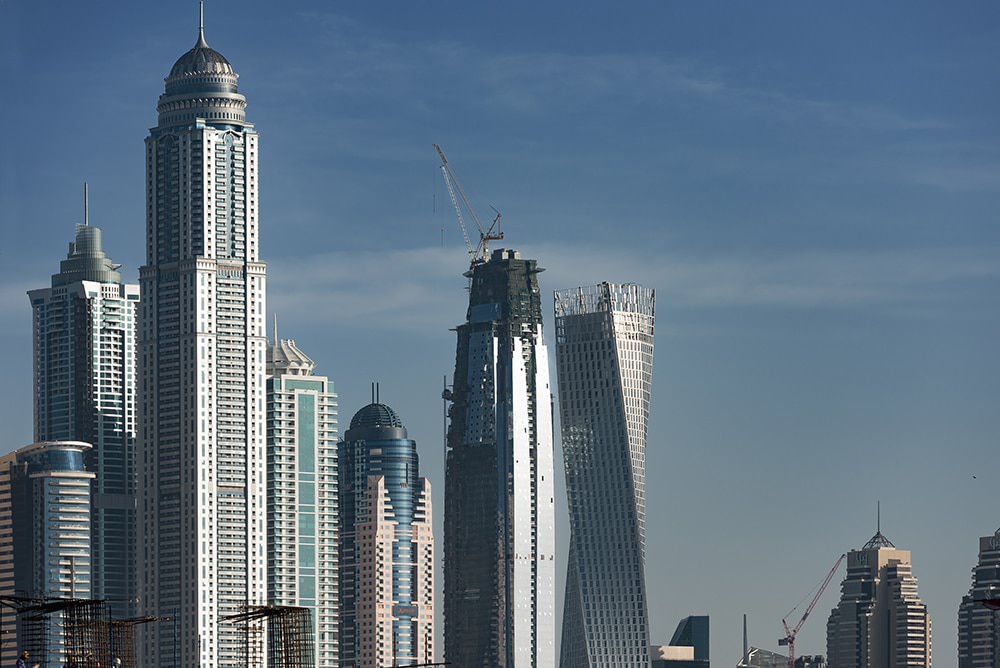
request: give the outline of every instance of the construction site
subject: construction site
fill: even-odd
[[[149,624],[173,624],[173,617],[140,617],[124,619],[112,619],[110,602],[102,600],[69,598],[38,598],[22,596],[0,596],[4,622],[0,656],[12,666],[14,658],[27,651],[27,666],[43,668],[137,668],[142,662],[136,648],[136,631],[139,626]],[[239,613],[225,619],[224,623],[236,626],[244,638],[241,665],[251,668],[312,668],[315,664],[312,612],[309,608],[284,606],[243,606]]]

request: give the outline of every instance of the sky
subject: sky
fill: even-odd
[[[260,139],[262,256],[268,263],[268,312],[337,385],[342,428],[368,400],[372,380],[415,437],[441,521],[444,489],[441,384],[454,368],[455,326],[465,319],[467,257],[431,144],[439,142],[482,218],[492,205],[502,212],[506,244],[539,261],[550,345],[553,291],[602,281],[637,282],[657,289],[654,377],[648,444],[647,576],[652,640],[665,643],[683,615],[711,615],[713,663],[734,666],[741,652],[742,613],[749,614],[750,643],[776,651],[782,617],[821,581],[842,552],[862,546],[874,533],[879,500],[884,534],[912,554],[920,593],[932,616],[935,666],[955,667],[957,612],[982,537],[1000,526],[991,486],[1000,435],[1000,206],[1000,5],[990,2],[770,3],[676,2],[479,3],[208,0],[206,40],[233,63]],[[8,353],[0,400],[3,453],[31,442],[31,311],[25,291],[47,285],[83,217],[82,183],[90,182],[90,221],[104,230],[105,248],[132,283],[144,261],[144,144],[167,71],[197,38],[197,3],[0,1],[0,346]],[[837,598],[841,570],[798,636],[798,653],[825,653],[825,619]],[[557,489],[559,611],[569,529],[563,487]]]

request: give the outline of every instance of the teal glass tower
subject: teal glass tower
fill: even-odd
[[[304,607],[312,610],[317,668],[335,668],[338,664],[338,518],[337,399],[333,384],[327,377],[313,374],[314,362],[299,349],[293,340],[278,339],[275,331],[275,341],[267,351],[267,572],[268,604]]]
[[[341,501],[341,668],[376,668],[381,666],[423,664],[434,661],[433,593],[433,537],[431,527],[431,484],[420,476],[416,442],[410,438],[396,413],[386,404],[372,403],[357,411],[339,447]]]

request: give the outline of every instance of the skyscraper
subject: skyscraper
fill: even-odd
[[[313,374],[314,362],[300,350],[292,340],[278,339],[275,330],[275,342],[267,348],[267,586],[269,605],[310,607],[313,617],[317,668],[336,668],[338,664],[338,527],[337,396],[328,378]]]
[[[471,280],[467,321],[457,328],[457,350],[453,389],[444,395],[452,401],[447,439],[444,568],[444,625],[445,659],[456,665],[549,668],[555,665],[554,646],[554,511],[551,394],[537,274],[541,271],[534,260],[521,259],[518,251],[499,249],[485,262],[475,264],[469,274]]]
[[[91,444],[75,441],[46,441],[26,446],[0,458],[0,524],[10,530],[0,535],[0,594],[40,599],[51,598],[72,598],[87,599],[92,597],[91,519],[91,486],[96,474],[87,470],[83,459]],[[4,606],[3,625],[3,644],[5,649],[29,650],[32,664],[62,666],[67,661],[65,627],[60,611],[53,612],[48,622],[36,627],[41,633],[26,633],[23,617],[15,635],[15,619]],[[3,657],[10,659],[10,654],[5,650]]]
[[[973,571],[973,581],[968,594],[963,597],[958,614],[958,668],[1000,668],[1000,619],[997,612],[984,606],[984,600],[1000,599],[1000,529],[994,535],[979,538],[979,560]]]
[[[144,627],[144,666],[236,667],[247,643],[236,626],[223,621],[244,606],[266,603],[265,522],[265,265],[259,259],[258,208],[258,137],[245,118],[246,99],[237,90],[237,76],[227,59],[206,44],[202,21],[195,46],[181,56],[169,72],[157,108],[159,121],[146,140],[147,204],[146,264],[139,273],[144,298],[140,312],[141,417],[138,444],[140,466],[139,549],[141,613],[176,617],[176,623]]]
[[[564,668],[591,666],[648,667],[650,663],[644,565],[645,487],[645,455],[652,371],[655,304],[655,291],[633,284],[605,284],[555,293],[556,350],[561,429],[571,531],[563,620],[560,665]]]
[[[917,580],[912,574],[910,551],[898,549],[879,531],[859,550],[851,550],[847,556],[847,574],[841,585],[842,596],[839,605],[831,611],[827,626],[827,660],[830,668],[931,668],[931,624],[927,609],[917,596]]]
[[[407,431],[397,415],[388,405],[373,402],[356,412],[339,448],[340,467],[342,560],[341,564],[342,616],[340,665],[346,668],[378,668],[386,666],[423,664],[434,661],[434,572],[431,489],[428,479],[419,477],[419,463],[415,441],[408,438]]]
[[[85,455],[87,469],[96,475],[92,488],[92,521],[93,597],[109,601],[116,616],[129,617],[135,596],[135,518],[136,312],[139,301],[139,286],[123,284],[118,268],[103,252],[101,229],[89,225],[85,203],[85,223],[76,227],[75,241],[70,243],[67,258],[61,262],[59,273],[52,276],[50,287],[28,291],[33,313],[34,440],[75,440],[91,444]]]

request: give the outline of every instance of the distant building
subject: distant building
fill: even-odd
[[[7,529],[0,534],[0,595],[34,598],[69,598],[88,599],[92,597],[91,523],[91,486],[96,475],[86,470],[84,459],[91,444],[74,441],[48,441],[31,444],[0,458],[0,527]],[[27,637],[22,626],[15,629],[15,619],[4,606],[3,627],[4,658],[10,658],[9,649],[31,651],[30,664],[62,666],[65,662],[63,626],[57,613],[50,621],[42,637]]]
[[[736,668],[788,668],[789,659],[788,656],[783,655],[766,650],[754,647],[750,647],[746,656],[741,659],[738,663]]]
[[[594,286],[555,292],[556,353],[562,442],[571,532],[564,604],[560,667],[607,666],[645,668],[649,665],[648,619],[644,570],[645,524],[645,459],[652,373],[655,291],[633,284],[604,283]]]
[[[652,668],[709,668],[709,616],[689,616],[680,621],[668,645],[649,647]]]
[[[910,551],[897,548],[879,531],[863,548],[849,552],[847,558],[847,574],[841,585],[841,602],[832,611],[827,624],[827,658],[830,668],[931,668],[931,623],[927,609],[917,596],[917,581],[911,570]]]
[[[804,655],[795,658],[794,668],[826,668],[827,664],[823,656],[821,655]]]
[[[1000,668],[1000,618],[996,612],[984,606],[983,601],[990,599],[1000,599],[1000,529],[994,535],[979,538],[979,561],[973,570],[973,581],[968,594],[963,597],[958,614],[958,654],[959,668]]]
[[[114,614],[121,618],[131,617],[136,593],[136,449],[136,323],[140,286],[123,283],[118,267],[103,251],[101,229],[85,224],[76,226],[75,238],[49,287],[28,291],[33,313],[34,438],[36,442],[68,439],[92,444],[85,454],[86,469],[96,474],[92,489],[92,529],[93,597],[109,601]]]
[[[660,646],[650,646],[649,652],[652,668],[707,668],[710,663],[705,660],[694,659],[695,651],[693,646],[679,646],[664,645]]]
[[[383,666],[422,664],[434,661],[434,549],[430,482],[420,477],[416,442],[407,437],[407,431],[394,411],[383,403],[372,403],[357,411],[339,447],[341,534],[341,602],[340,663],[343,668],[379,668]]]
[[[680,621],[670,641],[669,646],[690,646],[694,648],[694,659],[704,661],[706,666],[708,665],[710,650],[710,631],[709,616],[688,616]]]
[[[543,337],[541,299],[537,277],[541,270],[535,260],[522,259],[516,250],[497,249],[486,262],[476,264],[469,273],[471,282],[466,322],[458,326],[456,361],[448,425],[444,530],[444,629],[445,659],[456,666],[503,668],[517,667],[552,668],[555,664],[555,517],[554,504],[552,406],[547,348]],[[644,633],[637,623],[633,633]]]
[[[338,523],[337,398],[332,383],[324,376],[313,375],[314,362],[290,340],[278,339],[275,331],[276,341],[267,348],[267,566],[268,604],[305,607],[312,610],[317,668],[338,668],[338,611],[339,605],[338,564]]]

